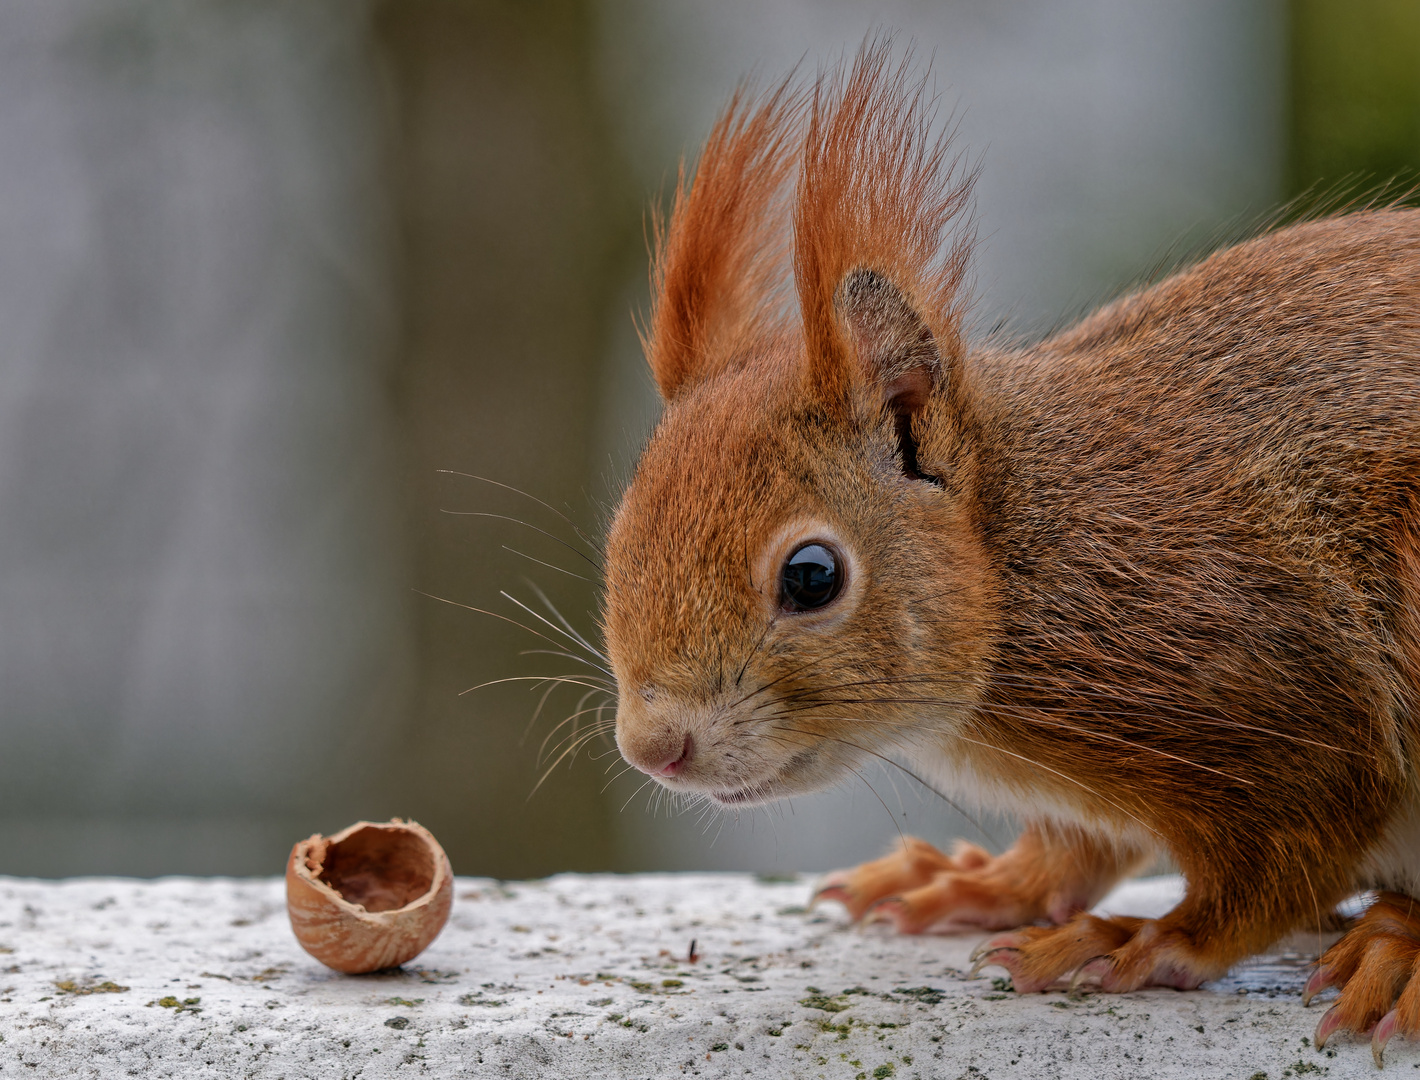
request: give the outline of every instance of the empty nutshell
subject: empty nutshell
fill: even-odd
[[[358,822],[330,837],[317,834],[294,845],[286,869],[287,905],[293,932],[304,949],[322,963],[343,973],[358,974],[394,967],[413,959],[433,941],[448,920],[453,897],[453,876],[448,857],[430,832],[416,823],[396,818],[386,823]]]

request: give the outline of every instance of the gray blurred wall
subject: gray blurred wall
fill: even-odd
[[[412,688],[407,584],[385,391],[396,325],[389,284],[390,215],[380,167],[383,123],[365,5],[351,0],[222,3],[169,0],[13,0],[0,6],[0,724],[0,871],[30,873],[276,870],[284,848],[318,821],[355,814],[382,752],[383,726],[406,710]]]
[[[566,687],[525,735],[540,686],[484,681],[587,669],[563,658],[519,655],[546,643],[463,605],[496,611],[558,637],[498,594],[505,589],[535,605],[530,578],[584,631],[594,624],[594,574],[563,546],[505,515],[582,544],[562,518],[521,495],[439,470],[485,475],[545,500],[595,536],[658,409],[629,318],[646,300],[641,207],[696,145],[739,76],[829,65],[875,28],[896,27],[932,64],[945,108],[961,118],[960,142],[981,160],[977,319],[1035,333],[1144,274],[1179,236],[1197,238],[1279,199],[1283,17],[1278,2],[1027,0],[875,3],[723,0],[369,0],[15,0],[0,7],[0,623],[0,873],[276,872],[292,840],[366,816],[415,815],[444,839],[459,872],[518,876],[568,868],[821,868],[870,856],[902,827],[939,839],[978,831],[935,796],[888,772],[829,794],[735,818],[655,815],[602,741],[538,789],[539,744],[582,694]],[[986,821],[992,842],[1009,838],[1011,822]]]

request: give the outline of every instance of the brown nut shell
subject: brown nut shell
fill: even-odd
[[[358,822],[328,838],[317,834],[294,845],[286,868],[287,908],[294,935],[305,950],[321,962],[338,971],[355,974],[397,966],[414,958],[432,942],[447,922],[453,898],[453,876],[448,857],[429,831],[416,823],[395,818],[388,823]]]

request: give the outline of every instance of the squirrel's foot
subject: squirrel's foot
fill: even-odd
[[[1014,927],[1043,918],[1062,920],[1086,905],[1086,898],[1060,888],[1060,881],[1040,872],[1050,862],[1041,860],[1034,850],[1041,845],[1030,835],[1000,857],[960,840],[950,856],[918,838],[906,838],[899,849],[880,859],[828,874],[813,895],[813,903],[827,898],[843,904],[854,920],[891,922],[899,932],[914,934],[930,931],[946,933]]]
[[[1085,982],[1107,992],[1126,992],[1150,986],[1192,989],[1220,973],[1218,962],[1200,954],[1186,934],[1161,920],[1119,916],[1104,917],[1082,914],[1060,927],[1029,927],[988,939],[973,954],[973,975],[986,966],[1000,966],[1010,972],[1017,993],[1040,991],[1069,976],[1072,990]]]
[[[1303,1004],[1328,987],[1341,987],[1340,997],[1320,1019],[1313,1040],[1319,1049],[1337,1032],[1372,1033],[1372,1053],[1380,1067],[1386,1043],[1397,1034],[1409,1038],[1420,1036],[1420,902],[1398,893],[1382,893],[1342,939],[1325,952],[1303,991]]]

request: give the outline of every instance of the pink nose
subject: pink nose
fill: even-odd
[[[648,771],[651,775],[669,777],[677,776],[688,766],[693,756],[694,744],[691,735],[686,734],[680,752],[666,759],[658,766]]]

